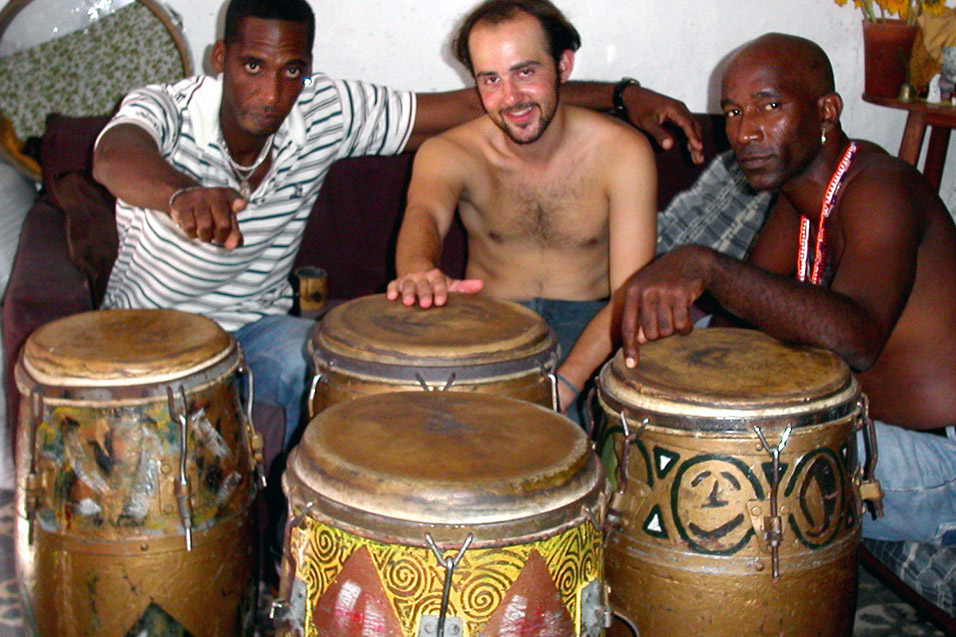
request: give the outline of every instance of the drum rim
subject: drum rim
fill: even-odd
[[[217,351],[210,351],[207,358],[185,367],[164,371],[139,370],[139,375],[135,370],[113,371],[109,374],[91,374],[86,377],[78,375],[57,375],[44,370],[37,364],[47,361],[43,356],[31,356],[32,350],[40,350],[41,346],[36,341],[57,326],[67,325],[71,322],[98,312],[91,312],[68,316],[46,324],[33,332],[21,348],[18,357],[17,366],[40,386],[51,387],[73,388],[80,392],[96,388],[113,387],[118,388],[130,386],[147,387],[187,378],[215,366],[232,357],[240,358],[241,354],[235,337],[221,328],[215,321],[199,315],[173,310],[132,309],[128,310],[106,310],[110,312],[138,314],[155,313],[170,313],[182,320],[194,321],[213,328],[213,332],[226,337],[224,347]]]
[[[417,517],[401,517],[364,509],[332,499],[315,491],[298,476],[287,471],[282,477],[282,486],[289,502],[289,510],[294,520],[299,516],[307,516],[318,522],[373,541],[425,548],[429,547],[425,534],[426,530],[443,549],[458,548],[470,532],[474,537],[471,545],[475,548],[489,548],[512,545],[556,535],[590,521],[599,532],[604,528],[604,504],[607,498],[607,487],[603,468],[596,456],[587,472],[596,478],[588,488],[582,488],[577,496],[544,509],[539,508],[526,514],[494,519],[457,521],[421,519]],[[435,508],[441,508],[443,503],[438,503]]]
[[[453,524],[495,523],[531,515],[575,501],[591,489],[596,481],[604,482],[604,473],[593,447],[580,427],[564,417],[540,405],[512,398],[467,392],[442,393],[443,400],[451,400],[456,413],[472,413],[466,410],[512,403],[517,417],[547,417],[539,423],[540,431],[547,431],[557,426],[565,427],[561,447],[544,462],[504,477],[494,474],[443,478],[433,474],[417,475],[415,470],[380,473],[352,449],[346,456],[339,456],[343,435],[361,435],[358,424],[347,430],[327,428],[342,424],[343,418],[359,424],[371,410],[382,410],[381,421],[375,414],[371,431],[388,423],[389,407],[425,411],[434,408],[437,398],[419,390],[372,394],[334,405],[312,420],[300,443],[290,454],[283,481],[291,480],[300,486],[302,491],[359,510],[371,512],[381,516],[413,522],[442,524],[447,522],[449,511],[457,511]],[[323,426],[332,432],[328,441],[322,442]],[[391,491],[382,486],[391,484]]]
[[[483,351],[461,353],[449,352],[447,348],[438,348],[433,352],[406,354],[381,342],[372,343],[364,339],[351,344],[328,330],[329,318],[335,319],[361,303],[376,302],[398,303],[386,299],[384,294],[356,298],[330,309],[323,320],[315,325],[308,345],[311,357],[317,370],[320,358],[337,362],[340,369],[355,369],[357,374],[368,368],[375,369],[379,366],[392,366],[413,365],[422,368],[442,370],[462,366],[464,361],[470,361],[468,365],[493,367],[497,364],[507,364],[512,360],[547,359],[555,354],[557,343],[555,331],[539,314],[520,304],[512,301],[482,296],[477,298],[504,306],[519,314],[535,319],[543,329],[540,335],[516,346],[510,350],[503,350],[493,344]],[[518,357],[503,361],[491,357],[503,351],[509,351]],[[467,297],[471,295],[456,294],[454,296]],[[518,371],[524,371],[525,367],[519,367]],[[387,358],[390,362],[381,362]]]
[[[687,402],[679,402],[642,395],[644,405],[634,405],[612,392],[599,378],[597,396],[600,405],[607,415],[627,418],[633,427],[640,427],[642,422],[647,425],[686,431],[724,433],[747,432],[752,434],[754,425],[773,428],[789,425],[796,428],[832,422],[845,418],[859,409],[860,388],[855,378],[851,375],[842,389],[828,396],[805,402],[784,404],[768,402],[758,407],[738,405],[731,407],[716,407]]]
[[[339,373],[363,377],[374,380],[383,379],[416,383],[420,382],[444,384],[454,375],[454,380],[471,382],[492,380],[496,378],[515,376],[534,371],[545,373],[553,372],[557,361],[556,343],[553,330],[549,327],[551,337],[547,347],[537,352],[512,359],[469,364],[461,358],[448,358],[445,364],[420,364],[420,359],[411,358],[405,363],[390,363],[365,360],[337,354],[321,343],[313,345],[313,364],[316,374]]]

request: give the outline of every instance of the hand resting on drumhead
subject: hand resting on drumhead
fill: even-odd
[[[450,277],[437,268],[429,270],[409,273],[390,282],[387,287],[387,298],[391,300],[401,299],[402,303],[407,306],[413,305],[417,302],[422,308],[444,305],[447,301],[449,292],[474,293],[478,292],[484,287],[484,282],[479,279],[467,279],[461,280]]]

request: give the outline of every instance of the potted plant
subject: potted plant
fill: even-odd
[[[854,4],[861,9],[863,16],[864,70],[864,90],[867,95],[878,97],[897,97],[903,84],[907,82],[910,56],[917,33],[916,19],[924,12],[938,14],[945,10],[945,0],[854,0]],[[840,6],[847,4],[848,0],[834,0]]]

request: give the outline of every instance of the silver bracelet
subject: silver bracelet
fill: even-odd
[[[168,211],[171,211],[174,200],[180,195],[186,193],[204,188],[200,185],[194,185],[187,187],[181,188],[172,193],[168,200]]]

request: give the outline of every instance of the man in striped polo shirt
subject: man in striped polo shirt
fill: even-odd
[[[192,77],[170,85],[149,86],[130,92],[95,146],[94,176],[116,196],[119,249],[103,305],[109,308],[171,308],[208,316],[236,335],[256,380],[256,400],[284,408],[287,446],[299,422],[308,367],[304,349],[313,321],[287,315],[293,300],[288,277],[309,214],[330,165],[341,157],[392,154],[416,147],[427,137],[482,114],[473,90],[418,95],[358,82],[333,80],[310,69],[315,19],[307,0],[232,0],[227,10],[224,37],[213,47],[212,64],[219,77]],[[624,98],[630,118],[668,147],[674,142],[659,122],[673,120],[686,131],[693,156],[702,157],[696,124],[682,104],[636,86],[628,86]],[[600,109],[611,109],[613,84],[574,83],[563,96],[570,102]]]

